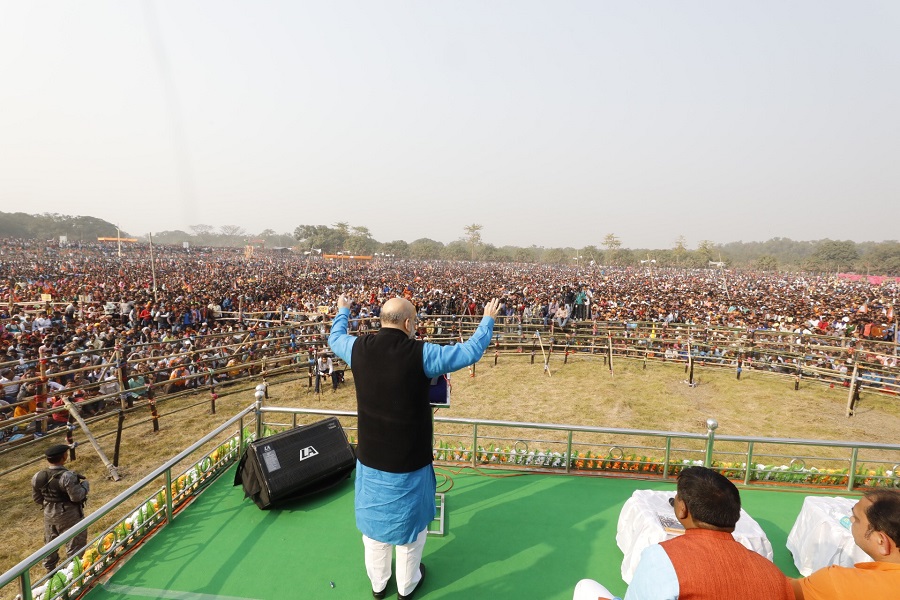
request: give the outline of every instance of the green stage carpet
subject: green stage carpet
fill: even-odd
[[[160,533],[142,546],[106,584],[99,585],[86,596],[90,600],[176,599],[181,600],[255,600],[372,598],[364,568],[362,542],[354,524],[352,479],[322,495],[276,510],[262,511],[244,497],[241,487],[232,487],[233,467]],[[423,561],[428,568],[427,581],[415,597],[431,599],[570,599],[575,583],[584,576],[596,579],[621,596],[626,587],[619,573],[622,555],[615,542],[616,523],[622,505],[636,489],[674,489],[674,485],[641,481],[553,475],[488,476],[466,471],[452,476],[452,487],[446,495],[446,536],[429,538]],[[775,562],[790,576],[798,576],[784,543],[803,502],[804,493],[741,490],[745,508],[765,530],[775,551]],[[394,582],[387,589],[396,598]]]

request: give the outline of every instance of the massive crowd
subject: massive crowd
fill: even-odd
[[[328,260],[299,253],[239,249],[155,247],[144,245],[117,246],[91,243],[62,246],[45,241],[0,239],[0,401],[14,405],[35,392],[18,381],[35,377],[37,357],[50,357],[50,384],[74,396],[88,381],[98,384],[115,376],[105,368],[55,380],[52,371],[71,369],[71,361],[101,361],[84,351],[143,344],[133,358],[148,358],[128,370],[129,385],[144,386],[147,372],[161,371],[173,386],[202,383],[200,377],[186,378],[179,368],[196,372],[198,358],[208,368],[240,370],[240,362],[262,352],[277,333],[261,328],[238,336],[255,320],[312,321],[311,326],[295,331],[288,343],[298,347],[297,332],[326,333],[326,314],[334,314],[337,295],[347,293],[353,297],[350,331],[365,330],[379,313],[379,307],[387,297],[402,296],[413,302],[422,317],[422,333],[433,332],[438,316],[476,317],[491,297],[502,299],[499,328],[506,332],[523,323],[566,329],[584,322],[643,322],[738,328],[750,332],[785,331],[822,334],[846,339],[895,340],[896,322],[893,308],[900,282],[884,280],[878,285],[830,276],[801,274],[530,264],[510,264],[400,260]],[[167,358],[161,366],[149,358],[183,353],[186,358]],[[14,407],[17,414],[26,414],[36,407],[27,403]]]
[[[345,291],[353,293],[359,305],[355,312],[370,311],[391,295],[405,295],[425,314],[476,314],[485,300],[496,295],[504,300],[505,315],[538,321],[550,316],[581,320],[685,322],[756,329],[814,327],[824,333],[889,339],[893,332],[893,306],[900,284],[886,279],[879,285],[828,276],[708,270],[658,270],[627,268],[399,260],[355,261],[324,261],[295,254],[258,251],[248,257],[243,249],[228,249],[155,247],[155,275],[158,291],[154,293],[149,246],[130,246],[119,257],[115,246],[90,244],[62,247],[30,240],[0,240],[0,305],[5,312],[0,317],[8,320],[11,303],[38,301],[47,293],[57,302],[85,299],[91,304],[83,319],[99,318],[97,304],[118,303],[114,316],[123,316],[128,326],[195,328],[215,320],[221,311],[264,312],[314,312],[324,305],[333,310],[336,294]]]

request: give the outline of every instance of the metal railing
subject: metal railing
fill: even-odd
[[[38,580],[35,589],[39,590],[59,572],[71,572],[71,564],[77,559],[79,567],[90,552],[95,558],[84,571],[71,578],[51,596],[74,596],[90,586],[92,582],[123,554],[160,526],[165,526],[175,518],[176,510],[210,483],[238,458],[239,451],[253,434],[245,434],[244,418],[258,410],[255,404],[244,409],[215,429],[87,516],[80,522],[0,576],[0,590],[18,579],[21,600],[33,600],[33,591],[30,571],[48,555],[91,526],[121,507],[135,495],[163,476],[165,483],[161,488],[154,488],[151,494],[142,500],[129,516],[106,528],[86,545],[84,554],[66,558],[53,572]],[[192,454],[238,424],[238,431],[212,453],[203,457],[180,475],[173,476],[173,469]],[[183,488],[178,482],[182,478],[190,479]],[[155,502],[161,493],[163,502]],[[227,445],[228,449],[222,452],[217,451]],[[51,599],[42,593],[45,600]]]
[[[709,418],[706,433],[663,431],[445,417],[435,417],[435,462],[440,465],[579,475],[612,475],[671,481],[685,466],[706,465],[747,486],[765,486],[776,490],[815,486],[821,490],[853,492],[859,488],[882,486],[900,487],[900,444],[716,435],[717,423]],[[316,415],[340,417],[353,442],[357,412],[264,406],[264,395],[258,390],[255,402],[95,511],[80,523],[0,576],[0,590],[18,579],[22,600],[33,599],[30,570],[51,552],[128,501],[135,494],[164,475],[165,485],[152,491],[129,516],[107,528],[86,547],[100,554],[84,572],[43,600],[81,593],[107,568],[118,560],[142,537],[171,522],[178,508],[222,473],[235,460],[247,441],[282,428],[292,428]],[[172,471],[180,462],[237,424],[239,430],[211,454],[202,458],[180,476],[188,479],[186,487],[179,487]],[[38,581],[38,586],[69,565],[76,557],[69,557],[55,571]],[[806,467],[807,459],[839,465],[835,468]],[[757,464],[760,459],[787,463],[779,466]],[[255,420],[246,432],[244,418],[253,413]],[[785,448],[803,447],[805,454],[785,452]],[[288,416],[289,422],[266,419]],[[880,466],[870,470],[865,464]]]
[[[506,421],[435,416],[434,457],[438,463],[544,472],[619,475],[671,479],[685,466],[705,464],[748,486],[784,487],[815,486],[852,491],[858,488],[881,486],[900,487],[900,445],[865,442],[717,435],[718,423],[708,418],[706,432],[697,433]],[[267,427],[295,427],[299,415],[337,416],[344,419],[345,430],[355,434],[355,412],[281,407],[260,407],[261,415],[290,415],[290,422],[263,421]],[[803,452],[790,453],[790,448],[804,448]]]

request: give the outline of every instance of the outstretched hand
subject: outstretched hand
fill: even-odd
[[[352,300],[349,296],[345,294],[341,294],[338,298],[337,305],[338,309],[345,308],[350,308],[352,304]]]
[[[498,298],[494,298],[484,306],[484,316],[488,316],[493,318],[496,320],[497,315],[498,317],[500,303]]]

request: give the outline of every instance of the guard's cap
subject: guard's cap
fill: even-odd
[[[56,457],[65,453],[69,450],[69,446],[62,444],[56,444],[49,447],[45,450],[45,456],[48,458]]]

